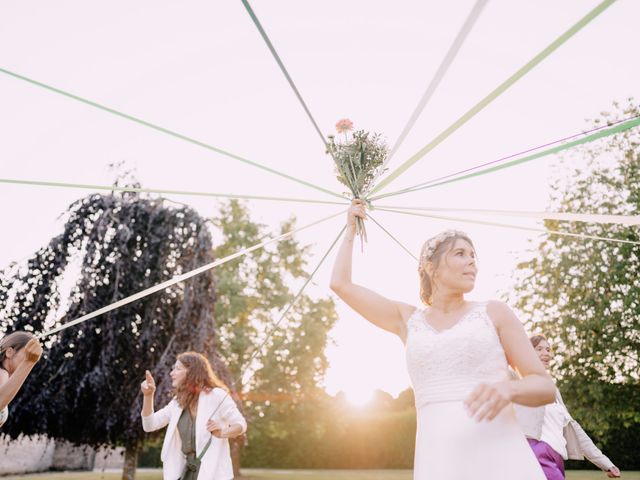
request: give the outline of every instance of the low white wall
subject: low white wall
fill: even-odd
[[[55,442],[43,436],[25,437],[21,437],[16,440],[10,440],[4,436],[0,436],[0,474],[19,474],[44,471],[49,469],[52,463],[55,447]]]
[[[124,462],[124,448],[102,448],[95,450],[89,447],[79,447],[66,442],[57,442],[44,436],[22,437],[16,440],[11,440],[7,437],[0,435],[0,475],[15,475],[52,470],[85,470],[122,469]]]
[[[124,448],[120,447],[114,448],[103,448],[98,449],[95,453],[94,462],[94,470],[113,469],[122,469],[124,462]]]
[[[90,470],[93,468],[95,453],[95,449],[87,446],[76,446],[68,442],[56,441],[50,469],[55,470]]]

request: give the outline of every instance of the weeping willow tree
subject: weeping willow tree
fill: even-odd
[[[577,239],[550,235],[542,239],[536,247],[534,257],[519,264],[513,302],[533,323],[533,330],[540,331],[549,337],[558,357],[555,372],[572,413],[614,453],[612,457],[622,468],[640,467],[636,454],[640,443],[640,248],[637,244],[606,242],[591,238]],[[550,210],[599,214],[640,215],[640,131],[636,128],[576,149],[566,160],[577,167],[569,173],[557,177]],[[640,228],[627,226],[545,221],[545,228],[635,242],[640,241]],[[616,104],[613,112],[604,114],[594,122],[596,126],[640,115],[640,108],[631,98],[627,105]]]
[[[12,405],[10,418],[2,430],[10,436],[40,434],[85,445],[121,445],[126,447],[124,478],[133,478],[138,450],[144,437],[140,420],[141,396],[138,388],[146,368],[153,372],[158,384],[156,397],[161,404],[168,400],[171,386],[168,375],[177,353],[187,350],[205,351],[218,375],[228,384],[230,378],[217,353],[214,311],[216,298],[213,273],[207,272],[47,338],[45,355]],[[40,332],[83,315],[180,274],[213,261],[212,241],[206,220],[186,206],[169,204],[166,200],[144,198],[134,193],[104,195],[91,195],[72,204],[66,213],[63,232],[38,251],[21,267],[15,265],[3,271],[0,280],[0,331],[26,330]]]

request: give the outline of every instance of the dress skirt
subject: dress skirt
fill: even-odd
[[[489,422],[485,420],[479,423],[469,417],[462,401],[429,403],[419,408],[417,414],[417,431],[414,470],[414,480],[545,480],[545,476],[540,465],[519,426],[516,421],[512,405],[508,405],[496,418]]]

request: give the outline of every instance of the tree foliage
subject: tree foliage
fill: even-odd
[[[513,302],[533,322],[533,329],[545,333],[558,355],[554,370],[572,413],[588,430],[614,449],[637,451],[640,428],[640,246],[627,243],[615,243],[592,239],[580,239],[550,235],[540,240],[533,257],[519,264]],[[556,179],[550,210],[599,214],[640,215],[640,132],[636,128],[576,149],[565,160],[565,174]],[[636,242],[640,241],[640,228],[619,225],[573,222],[545,221],[545,228]],[[593,123],[599,125],[640,114],[639,107],[631,99],[626,107],[616,104],[614,113],[604,113]],[[624,449],[614,442],[636,437],[635,444],[629,443]],[[573,171],[567,171],[566,163],[573,165]]]
[[[257,443],[270,450],[277,439],[285,437],[295,440],[307,424],[301,412],[306,399],[316,395],[328,364],[324,351],[328,342],[328,334],[337,318],[333,301],[329,298],[313,298],[304,292],[278,325],[282,311],[293,299],[300,284],[308,278],[307,267],[309,247],[300,245],[293,236],[285,239],[244,256],[237,265],[226,264],[216,270],[218,300],[216,304],[216,316],[219,326],[219,350],[236,380],[235,386],[244,398],[244,410],[252,420],[249,432],[249,445]],[[215,252],[216,256],[223,256],[258,243],[270,234],[267,227],[251,219],[247,208],[237,200],[223,205],[214,222],[221,237]],[[281,224],[279,234],[295,229],[295,219],[290,219]],[[300,423],[290,422],[296,415]]]
[[[143,438],[140,420],[141,398],[138,386],[147,368],[153,371],[158,383],[157,399],[164,404],[171,388],[168,374],[177,353],[190,349],[206,352],[218,374],[228,381],[229,376],[215,349],[216,326],[214,321],[215,287],[212,272],[208,272],[49,337],[46,341],[45,355],[12,405],[10,418],[2,431],[13,437],[23,434],[45,434],[51,437],[89,445],[118,444],[135,449]],[[66,212],[64,230],[31,258],[24,267],[15,266],[2,272],[0,279],[1,331],[22,329],[39,332],[73,319],[185,272],[213,261],[213,246],[207,222],[190,208],[131,194],[96,195],[77,200]]]
[[[354,406],[347,401],[343,393],[333,397],[319,390],[308,396],[278,422],[262,421],[253,426],[252,441],[247,449],[244,461],[245,466],[280,468],[333,469],[409,469],[413,467],[416,427],[416,414],[411,389],[404,392],[395,400],[387,393],[378,391],[370,402],[363,406]],[[283,423],[288,425],[286,429],[279,428]]]

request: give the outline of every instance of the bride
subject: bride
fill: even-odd
[[[516,421],[511,403],[538,406],[553,402],[555,391],[554,385],[535,353],[520,322],[505,304],[495,301],[478,303],[465,300],[464,295],[473,289],[477,270],[474,246],[465,233],[450,230],[428,240],[423,246],[419,262],[420,296],[427,308],[420,308],[388,299],[352,281],[351,276],[356,217],[366,220],[365,205],[359,200],[354,200],[348,214],[347,232],[335,261],[331,282],[331,289],[350,306],[374,325],[398,335],[405,345],[407,366],[416,398],[417,426],[414,472],[414,480],[516,479],[521,480],[544,480],[545,476]],[[509,364],[523,377],[516,381],[510,380]]]

